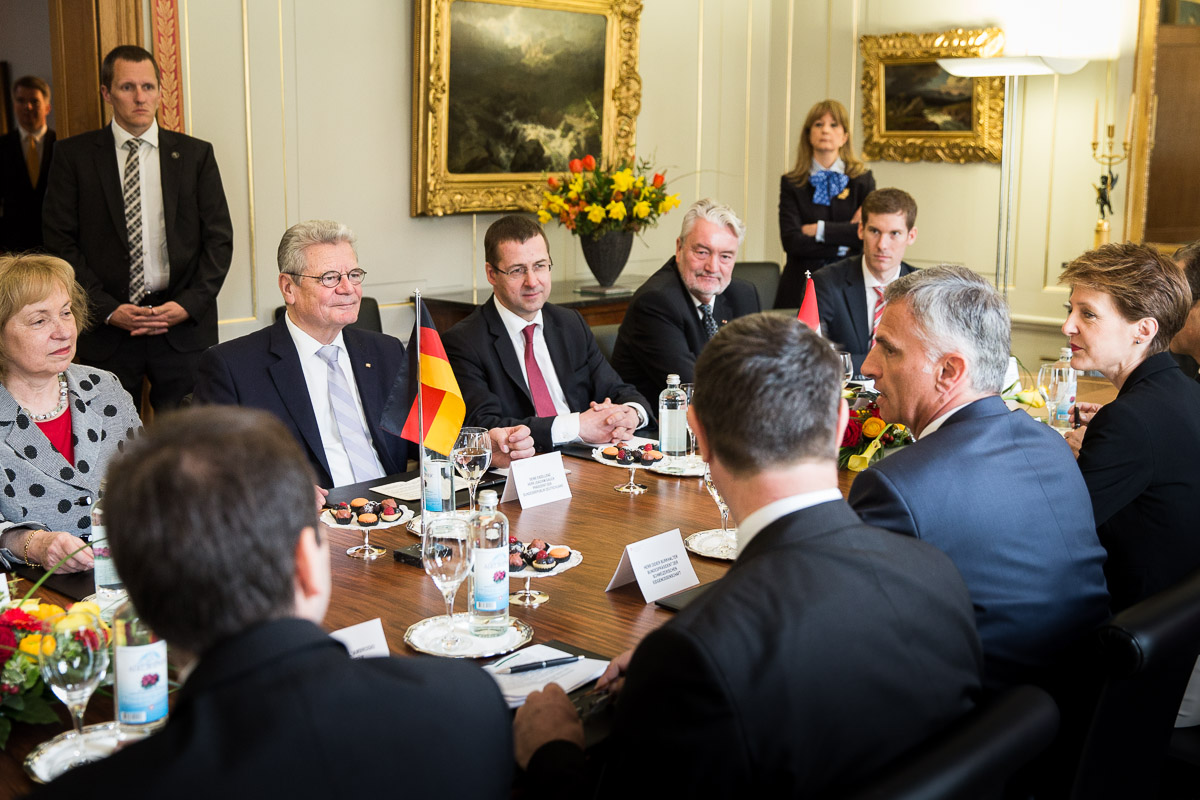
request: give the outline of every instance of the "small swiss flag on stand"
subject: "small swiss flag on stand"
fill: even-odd
[[[819,314],[813,279],[810,272],[806,270],[806,288],[802,303],[798,313],[798,320],[805,324],[818,334],[822,335],[819,318]]]

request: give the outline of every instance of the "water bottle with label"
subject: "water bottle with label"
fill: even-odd
[[[103,506],[103,498],[107,482],[102,478],[96,501],[93,505],[91,513],[91,525],[89,542],[94,558],[94,577],[96,598],[102,609],[109,611],[114,602],[124,596],[124,587],[111,556],[106,530]]]
[[[127,601],[116,610],[113,621],[117,718],[122,738],[144,736],[157,730],[166,724],[168,709],[167,643],[156,635],[146,622],[142,620],[132,602]]]
[[[1071,410],[1076,401],[1078,371],[1071,367],[1072,352],[1069,346],[1061,348],[1059,360],[1051,364],[1052,376],[1047,387],[1048,397],[1048,407],[1052,409],[1053,417],[1051,423],[1054,428],[1061,431],[1070,430],[1072,426]]]
[[[509,526],[507,516],[497,510],[498,498],[494,490],[484,490],[478,496],[479,510],[472,518],[472,535],[474,539],[474,562],[468,585],[468,622],[471,635],[483,637],[499,636],[506,632],[509,624],[508,613],[509,589],[508,563],[509,559]]]
[[[667,387],[659,396],[659,430],[660,436],[659,449],[669,460],[686,456],[688,443],[687,434],[687,395],[680,387],[680,379],[678,374],[668,374],[667,379]]]
[[[454,469],[449,457],[424,447],[424,457],[421,464],[422,478],[422,519],[430,519],[437,515],[454,512],[455,507],[454,482]]]

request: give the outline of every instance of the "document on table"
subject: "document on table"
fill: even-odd
[[[535,690],[541,690],[551,683],[556,683],[568,693],[601,676],[609,663],[605,660],[588,658],[569,664],[513,674],[496,674],[497,669],[514,667],[519,665],[572,656],[574,654],[539,643],[526,648],[482,668],[493,676],[500,688],[508,706],[515,709],[523,705],[527,696]]]
[[[414,502],[420,500],[422,490],[420,476],[409,480],[390,483],[372,487],[370,491],[379,494],[392,497],[405,502]],[[489,470],[489,473],[494,473],[507,478],[508,468],[494,468]],[[449,494],[449,479],[443,479],[443,494]],[[465,487],[465,483],[459,486],[460,489]]]

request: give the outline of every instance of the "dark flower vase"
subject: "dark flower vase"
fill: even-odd
[[[630,254],[634,235],[633,231],[616,231],[607,233],[597,239],[581,237],[580,242],[585,260],[590,270],[602,287],[611,287],[616,281],[626,264]]]

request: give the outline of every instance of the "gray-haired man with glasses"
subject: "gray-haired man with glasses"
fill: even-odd
[[[494,222],[485,235],[486,274],[494,295],[442,336],[466,403],[469,423],[483,426],[528,425],[539,453],[573,441],[596,443],[625,440],[649,421],[647,400],[632,386],[624,382],[604,358],[587,323],[578,312],[549,304],[552,265],[545,236],[539,224],[527,217],[512,214]]]
[[[322,487],[347,485],[406,471],[408,458],[416,456],[415,448],[379,426],[394,379],[407,368],[404,345],[395,336],[351,327],[358,317],[365,271],[358,265],[353,232],[341,222],[313,220],[296,224],[285,233],[278,248],[279,286],[287,310],[272,326],[209,349],[201,358],[195,402],[257,407],[272,412],[284,422],[305,451]],[[496,462],[504,466],[505,458],[533,455],[533,443],[528,430],[515,427],[492,431]]]

